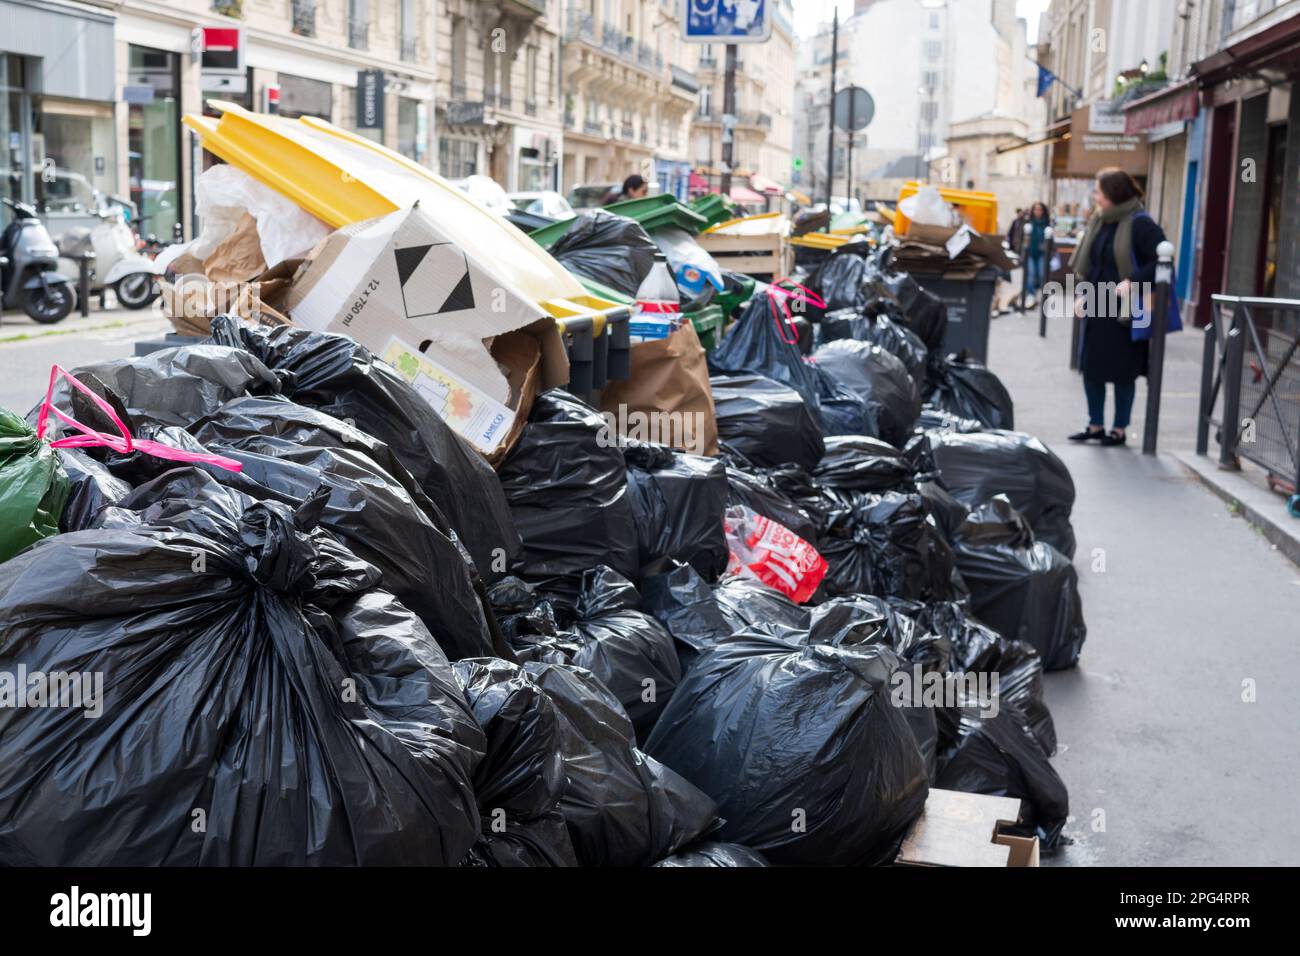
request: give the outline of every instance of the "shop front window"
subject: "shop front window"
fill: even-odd
[[[416,162],[422,164],[426,163],[427,121],[427,106],[423,101],[406,97],[398,97],[398,152]]]
[[[169,239],[181,217],[180,191],[181,145],[179,114],[179,58],[178,54],[131,45],[129,49],[129,77],[123,92],[128,105],[128,169],[131,199],[136,206],[140,233]]]
[[[471,140],[442,137],[439,142],[439,167],[442,175],[449,179],[460,179],[477,174],[477,143]]]

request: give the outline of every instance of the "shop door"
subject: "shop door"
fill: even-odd
[[[1198,286],[1198,300],[1195,324],[1204,328],[1212,319],[1214,306],[1212,296],[1222,291],[1228,252],[1230,214],[1236,179],[1235,166],[1238,104],[1234,102],[1216,108],[1213,114],[1207,187],[1205,192],[1204,231],[1201,253],[1201,268]]]

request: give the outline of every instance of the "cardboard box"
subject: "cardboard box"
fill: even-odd
[[[943,247],[947,252],[949,260],[954,260],[965,254],[984,259],[988,264],[1008,273],[1016,267],[1004,250],[999,237],[982,235],[965,225],[955,228],[934,226],[912,223],[906,234],[906,239]]]
[[[560,331],[541,306],[516,289],[496,263],[472,261],[419,205],[337,230],[315,247],[284,298],[291,320],[307,328],[349,335],[400,371],[452,428],[490,459],[507,446],[526,418],[536,391],[568,381],[568,364]],[[493,353],[494,339],[517,331],[533,337],[537,348],[503,349],[509,361],[528,363],[526,368],[499,364]]]
[[[1025,837],[1002,832],[1020,819],[1020,800],[1012,798],[974,794],[931,788],[923,812],[912,825],[895,860],[895,864],[910,866],[997,867],[1039,867],[1040,850],[1037,837]]]

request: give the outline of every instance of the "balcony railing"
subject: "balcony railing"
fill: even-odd
[[[642,127],[639,134],[639,140],[642,145],[648,144],[649,139],[648,130],[644,127]]]
[[[573,113],[565,111],[563,119],[564,125],[566,129],[571,129],[575,128],[576,119]]]
[[[360,50],[368,50],[369,23],[357,18],[348,18],[348,43],[350,48]]]
[[[402,61],[409,62],[416,62],[418,55],[418,42],[416,38],[404,36],[400,38],[400,57]]]
[[[698,62],[699,68],[703,70],[709,70],[716,69],[718,61],[717,61],[716,57],[709,55],[701,55]]]
[[[568,11],[566,35],[568,39],[578,39],[594,43],[595,39],[594,19],[591,15],[572,8]]]
[[[316,33],[316,0],[292,0],[291,9],[291,29],[294,34],[306,37],[314,37]]]
[[[462,100],[466,98],[467,92],[467,83],[463,80],[452,80],[450,84],[452,99]]]
[[[596,120],[586,119],[583,124],[583,129],[585,133],[592,135],[604,135],[604,127],[602,123]]]
[[[631,140],[635,138],[635,131],[633,125],[626,122],[621,125],[621,137],[627,140]]]
[[[524,111],[526,116],[534,117],[537,115],[538,105],[535,100],[525,100],[524,107]]]

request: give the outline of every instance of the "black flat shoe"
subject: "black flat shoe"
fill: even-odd
[[[1069,441],[1082,443],[1095,440],[1104,442],[1105,437],[1105,433],[1103,429],[1087,429],[1067,437]]]
[[[1121,446],[1126,444],[1126,433],[1122,433],[1114,430],[1112,430],[1101,438],[1101,444],[1106,447]]]

